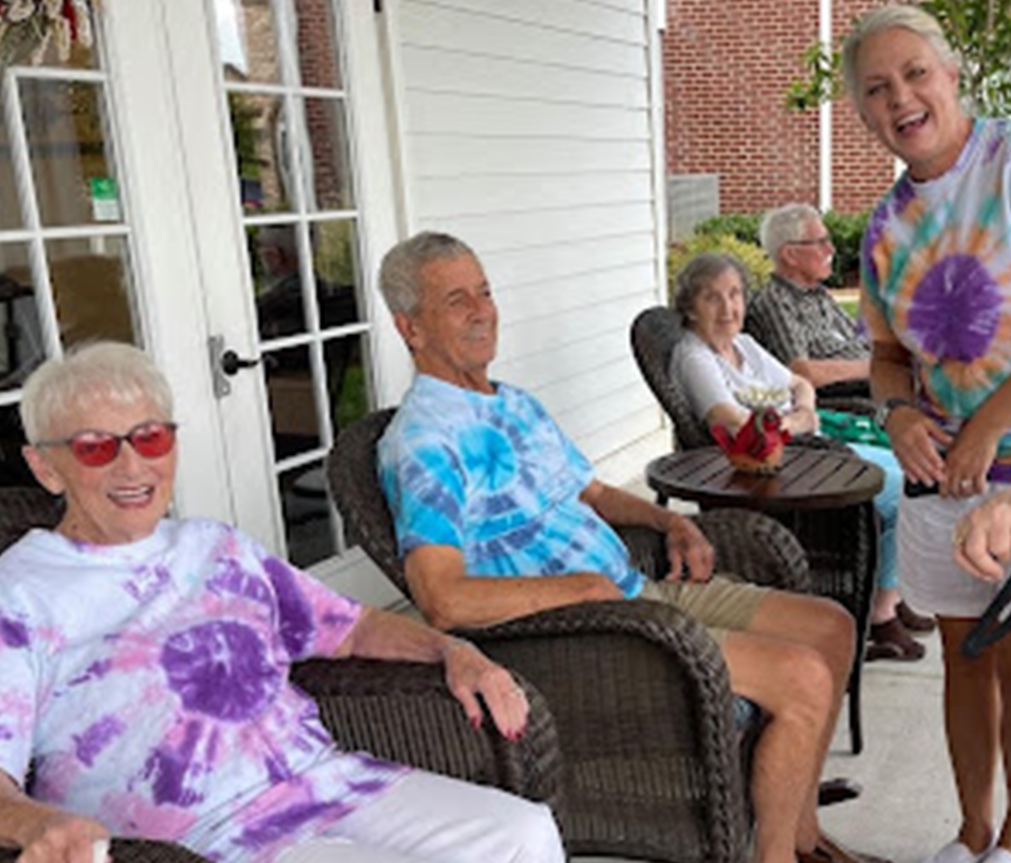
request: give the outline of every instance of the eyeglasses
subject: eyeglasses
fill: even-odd
[[[786,245],[815,246],[825,246],[834,245],[831,236],[827,235],[821,237],[801,240],[786,241]]]
[[[177,424],[171,422],[149,421],[137,425],[122,435],[93,430],[81,431],[65,439],[38,442],[34,446],[41,447],[67,446],[79,463],[89,467],[101,467],[114,461],[119,455],[123,442],[127,441],[139,455],[146,459],[155,459],[167,455],[175,446]]]

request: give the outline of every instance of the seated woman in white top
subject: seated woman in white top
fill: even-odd
[[[776,406],[782,416],[782,426],[793,435],[818,432],[819,422],[815,407],[815,390],[811,383],[791,371],[742,330],[746,311],[747,273],[742,264],[731,256],[704,252],[692,259],[678,275],[675,308],[687,330],[672,354],[670,373],[685,391],[696,415],[705,421],[710,429],[720,424],[732,435],[746,422],[751,410],[741,403],[740,394],[757,389],[782,391],[782,400]],[[885,474],[885,486],[874,500],[880,519],[877,589],[871,615],[871,631],[866,658],[912,661],[922,658],[926,649],[910,635],[898,615],[899,596],[896,557],[896,528],[902,473],[890,449],[861,444],[849,445],[859,456],[880,466]]]

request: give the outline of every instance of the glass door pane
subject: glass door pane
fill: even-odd
[[[16,412],[21,386],[28,374],[47,357],[81,341],[105,338],[137,343],[143,342],[131,257],[132,235],[121,195],[116,143],[112,131],[109,89],[101,42],[102,33],[87,2],[30,4],[29,16],[6,24],[0,44],[0,68],[3,74],[0,156],[0,485],[28,481],[19,452],[22,436]]]
[[[349,135],[350,121],[336,0],[215,0],[221,83],[229,106],[235,172],[248,249],[250,303],[255,307],[259,353],[269,403],[274,472],[284,520],[288,556],[302,567],[342,552],[340,525],[325,490],[324,461],[340,425],[365,414],[370,403],[367,340],[371,328],[363,313],[357,204]]]

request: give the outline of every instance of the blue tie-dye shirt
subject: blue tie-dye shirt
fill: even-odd
[[[500,382],[493,396],[467,390],[426,375],[418,375],[379,444],[379,475],[393,514],[402,556],[421,545],[447,545],[462,549],[468,576],[530,576],[596,572],[611,578],[628,598],[639,595],[645,577],[631,566],[624,543],[607,523],[578,497],[593,479],[592,466],[531,395]]]
[[[862,243],[862,279],[874,314],[867,316],[872,338],[896,337],[913,357],[921,406],[954,433],[1011,374],[1011,124],[1006,120],[975,120],[970,137],[953,167],[939,179],[917,183],[904,173],[873,212]],[[1000,456],[1011,456],[1011,433],[1006,433],[1000,441]],[[892,332],[877,332],[883,319]]]
[[[334,656],[360,615],[361,605],[328,589],[227,526],[206,520],[163,521],[149,538],[123,545],[99,546],[73,542],[56,533],[35,529],[0,557],[0,769],[21,782],[32,758],[35,768],[34,797],[104,823],[116,835],[176,841],[212,860],[233,863],[270,863],[287,847],[324,834],[353,809],[372,800],[408,769],[363,755],[338,752],[320,721],[315,703],[287,681],[290,662],[309,656]]]

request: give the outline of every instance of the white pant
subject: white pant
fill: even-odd
[[[565,863],[565,854],[550,808],[489,787],[476,785],[417,770],[401,780],[372,803],[352,813],[332,827],[327,837],[305,843],[282,854],[277,863],[420,863],[425,860],[440,863]]]

